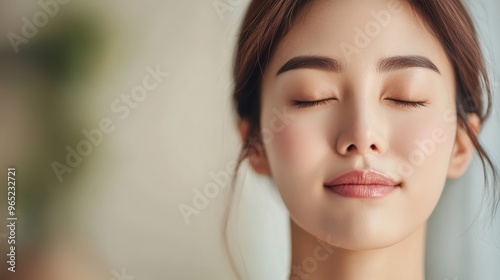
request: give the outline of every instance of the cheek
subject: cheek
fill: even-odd
[[[317,167],[320,163],[322,158],[329,154],[327,135],[324,129],[319,122],[304,121],[297,119],[287,125],[281,130],[275,132],[273,140],[266,143],[266,149],[271,166],[273,170],[287,169],[282,171],[301,173],[311,168]]]
[[[413,123],[406,123],[406,130],[401,126],[399,131],[405,131],[405,133],[394,133],[393,149],[393,153],[396,153],[398,175],[403,179],[406,186],[402,189],[404,193],[402,204],[406,206],[400,208],[404,211],[400,212],[401,218],[405,218],[409,221],[425,221],[432,212],[437,204],[444,188],[450,158],[455,138],[455,127],[454,123],[447,122],[440,118],[429,118]],[[407,129],[409,127],[413,129]]]
[[[268,145],[269,149],[273,152],[275,157],[282,159],[287,161],[295,159],[295,160],[300,159],[306,155],[301,152],[303,147],[309,147],[316,141],[313,136],[315,130],[301,125],[290,124],[283,129],[283,131],[276,133],[276,138],[273,142]]]
[[[423,171],[430,171],[436,174],[441,174],[441,177],[445,177],[446,171],[454,142],[455,136],[454,124],[437,117],[429,117],[424,119],[416,120],[413,122],[406,122],[395,127],[391,134],[393,135],[391,143],[392,151],[399,160],[398,171],[399,175],[404,178],[409,178]]]

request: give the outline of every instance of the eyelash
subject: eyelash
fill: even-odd
[[[393,99],[385,99],[392,102],[396,105],[405,108],[417,108],[424,107],[426,106],[426,102],[422,101],[409,101]]]
[[[338,99],[332,98],[327,98],[329,99],[325,99],[313,101],[304,101],[294,100],[292,105],[298,108],[307,108],[316,106],[320,106],[328,104],[331,101],[336,100]]]
[[[337,99],[322,99],[324,100],[310,101],[304,101],[294,100],[292,105],[298,108],[306,108],[325,105],[329,102]],[[426,102],[422,101],[409,101],[393,99],[385,99],[392,102],[396,105],[400,107],[407,108],[417,108],[424,107],[426,106]]]

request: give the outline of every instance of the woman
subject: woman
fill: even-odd
[[[290,279],[389,279],[424,280],[424,256],[426,224],[440,197],[447,178],[458,178],[466,171],[475,149],[485,165],[495,168],[478,141],[477,134],[490,111],[491,90],[482,55],[471,19],[461,0],[377,0],[367,1],[355,0],[281,1],[252,1],[245,17],[237,46],[234,68],[234,102],[237,109],[239,129],[244,143],[239,162],[247,158],[255,172],[271,177],[290,213],[292,249]],[[493,207],[498,203],[498,191],[492,194]],[[483,106],[484,93],[487,106]]]

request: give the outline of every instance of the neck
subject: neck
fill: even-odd
[[[411,235],[398,243],[386,248],[363,251],[353,251],[331,246],[306,232],[291,221],[292,261],[290,280],[363,280],[367,279],[374,280],[424,280],[424,264],[426,227],[424,226],[417,230]]]

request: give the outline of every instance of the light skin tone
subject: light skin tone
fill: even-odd
[[[273,133],[272,139],[265,142],[249,156],[250,164],[258,174],[272,177],[290,214],[292,241],[292,268],[290,279],[381,280],[424,280],[424,252],[426,224],[442,193],[446,179],[460,177],[468,167],[473,153],[471,141],[456,122],[456,83],[453,68],[443,48],[406,1],[371,0],[340,1],[317,1],[302,13],[289,33],[280,41],[263,75],[261,87],[261,128]],[[328,191],[323,184],[348,171],[366,169],[380,171],[400,183],[399,188],[382,198],[345,198]],[[373,14],[382,11],[390,12],[390,18],[374,36],[367,36],[370,42],[361,48],[356,47],[356,27],[362,30],[377,20]],[[294,117],[277,130],[274,124],[276,108]],[[468,115],[468,121],[475,132],[479,130],[479,119],[474,115]],[[248,123],[243,120],[240,124],[241,137],[246,138]],[[346,43],[357,48],[356,52],[346,52]]]

